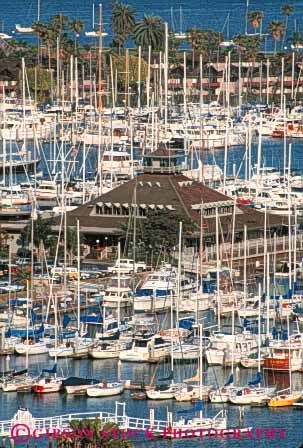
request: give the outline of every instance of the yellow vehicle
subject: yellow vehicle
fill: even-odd
[[[77,280],[79,275],[78,271],[76,267],[56,267],[51,269],[51,275],[53,276],[57,275],[62,276],[66,275],[68,278]]]

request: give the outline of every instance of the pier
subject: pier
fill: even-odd
[[[171,413],[168,413],[170,420],[156,420],[154,417],[154,409],[150,409],[150,418],[129,417],[126,413],[126,403],[115,402],[115,413],[101,411],[97,412],[73,413],[40,418],[35,418],[28,409],[19,409],[11,420],[0,421],[0,436],[13,436],[14,428],[18,428],[19,425],[20,436],[24,434],[25,436],[30,435],[51,433],[58,429],[62,432],[69,429],[71,421],[75,420],[92,419],[99,419],[104,423],[112,422],[116,424],[120,430],[129,430],[144,431],[149,430],[154,433],[160,434],[172,424]]]

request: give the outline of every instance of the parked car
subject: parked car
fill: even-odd
[[[22,258],[18,258],[16,262],[17,265],[20,266],[30,265],[31,263],[31,258],[26,258],[20,257]]]
[[[110,267],[108,267],[108,272],[112,273],[114,274],[119,272],[121,273],[128,274],[134,272],[136,273],[139,272],[145,271],[147,268],[146,263],[142,262],[134,262],[134,260],[130,259],[120,259],[120,262],[117,260],[114,266]]]

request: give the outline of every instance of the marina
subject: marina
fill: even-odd
[[[291,4],[254,0],[211,3],[165,4],[131,3],[95,4],[92,0],[80,2],[4,0],[0,38],[0,430],[2,447],[83,448],[154,446],[163,448],[171,446],[278,447],[300,448],[303,398],[303,37],[300,31],[303,9],[301,0]]]

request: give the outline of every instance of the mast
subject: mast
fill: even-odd
[[[173,353],[174,355],[173,349],[174,345],[173,338],[171,338],[171,378],[172,376],[171,382],[174,383],[174,374],[173,376],[174,368],[174,360]],[[171,300],[171,325],[170,325],[172,330],[173,328],[173,295],[172,292],[170,296]],[[154,301],[156,298],[156,294],[154,297]]]
[[[139,46],[138,53],[138,108],[140,111],[141,107],[141,46]]]
[[[261,372],[261,285],[259,282],[258,287],[258,296],[259,300],[258,302],[259,306],[258,313],[258,372],[262,373]],[[259,382],[259,386],[260,388],[260,384]]]
[[[281,70],[281,111],[283,110],[285,106],[284,101],[284,57],[282,57],[281,60],[282,67]]]
[[[269,261],[270,261],[269,257],[269,253],[268,252],[266,258],[267,271],[267,275],[266,298],[266,336],[269,337],[270,335],[270,319],[269,315],[270,307],[270,265]]]
[[[266,283],[266,265],[267,247],[267,203],[265,203],[264,221],[264,225],[263,242],[264,246],[263,269],[263,291],[265,291]]]
[[[29,304],[28,300],[29,298],[29,282],[28,280],[26,281],[27,287],[27,300],[26,319],[26,341],[27,345],[26,354],[26,369],[28,369],[29,361],[29,322]]]
[[[102,109],[102,4],[99,4],[99,37],[98,58],[98,108],[99,114],[101,113]]]
[[[293,285],[294,292],[295,294],[296,282],[296,278],[297,276],[296,271],[297,257],[296,250],[297,244],[296,246],[297,232],[297,208],[295,203],[294,205],[294,233],[293,246],[294,244],[293,255],[294,272]]]
[[[128,47],[125,52],[125,97],[124,101],[125,109],[130,106],[129,101],[130,97],[129,93],[129,52]]]
[[[268,106],[269,102],[269,66],[270,62],[269,64],[269,59],[267,59],[266,66],[266,103]]]
[[[241,113],[242,93],[242,87],[241,70],[242,60],[241,56],[241,52],[239,52],[239,56],[238,65],[239,63],[238,70],[238,99],[239,113],[239,117]]]
[[[147,107],[149,110],[150,106],[150,85],[151,67],[151,47],[149,44],[148,51],[148,67],[146,85],[146,95]]]
[[[56,46],[56,56],[57,62],[56,66],[57,76],[57,81],[56,85],[57,89],[56,88],[57,101],[59,100],[60,94],[60,50],[59,41],[59,37],[57,37]]]
[[[216,280],[217,296],[217,300],[218,320],[218,329],[220,332],[221,326],[221,319],[220,292],[220,270],[219,249],[219,223],[218,212],[218,208],[216,205]]]
[[[287,326],[288,340],[288,344],[289,368],[289,383],[290,395],[292,392],[292,373],[291,352],[290,335],[290,327],[289,320],[289,316],[287,313]]]
[[[234,302],[232,305],[232,355],[231,364],[232,362],[231,369],[231,373],[233,376],[234,370],[234,352],[235,334],[235,330],[234,307]]]
[[[167,129],[168,109],[168,25],[169,24],[165,23],[165,55],[164,74],[164,90],[165,88],[164,96],[165,94],[164,102],[165,106],[164,110],[165,114],[165,134],[166,136]]]
[[[77,284],[77,320],[78,318],[77,324],[79,335],[80,337],[80,273],[80,255],[81,257],[80,250],[80,228],[79,219],[77,219],[77,269],[78,273]]]
[[[244,228],[244,270],[243,274],[244,288],[244,306],[246,310],[247,291],[247,226],[245,223]]]
[[[117,318],[118,322],[118,329],[119,329],[121,318],[120,300],[121,288],[121,268],[120,264],[121,254],[121,244],[119,240],[118,243],[118,267],[119,265],[118,272],[118,314]]]
[[[179,327],[179,305],[181,289],[180,287],[181,285],[181,267],[182,247],[182,226],[183,224],[181,220],[179,223],[179,244],[178,263],[178,270],[177,289],[176,312],[177,328]]]
[[[224,147],[224,164],[223,183],[223,194],[226,194],[226,185],[227,167],[227,161],[228,143],[228,132],[229,122],[227,117],[226,124],[225,142]]]
[[[291,189],[290,182],[291,160],[291,150],[292,146],[293,145],[289,144],[288,168],[288,242],[289,246],[288,251],[288,256],[289,262],[288,260],[289,267],[288,272],[289,270],[289,292],[291,295],[292,289],[292,253],[291,246],[292,241],[291,222]]]
[[[203,296],[203,201],[201,201],[200,216],[200,237],[199,254],[197,258],[197,293],[196,314],[196,320],[198,324],[199,313],[198,300],[199,294],[198,296],[199,284],[200,283],[201,293],[201,296]],[[199,283],[199,276],[200,277],[200,281]]]
[[[248,14],[249,4],[249,0],[246,0],[246,5],[245,20],[245,34],[247,34],[248,30]]]
[[[134,193],[134,217],[133,236],[133,277],[132,281],[133,285],[133,292],[135,292],[135,280],[136,260],[136,243],[137,223],[137,177],[135,178]]]
[[[291,80],[291,98],[293,101],[294,97],[294,81],[295,71],[294,73],[295,65],[295,52],[292,52],[292,63]]]
[[[184,52],[183,57],[183,104],[184,116],[186,119],[187,109],[187,80],[186,76],[187,72],[186,63],[186,52]]]
[[[58,337],[58,327],[57,304],[57,294],[55,294],[54,297],[55,316],[55,364],[57,364],[57,357]],[[56,371],[55,373],[55,378],[56,376]]]
[[[23,141],[24,149],[26,152],[26,114],[25,109],[26,105],[26,101],[25,82],[25,62],[23,57],[22,60],[22,91],[23,109],[23,134],[24,132]]]
[[[202,341],[203,329],[203,325],[201,322],[199,325],[199,332],[200,338],[199,349],[199,398],[202,404],[203,396],[203,345]],[[201,408],[199,418],[200,416],[200,420],[202,420],[203,414],[203,412]]]
[[[262,145],[262,129],[263,115],[261,112],[260,117],[259,133],[258,144],[257,165],[257,178],[256,193],[258,196],[260,184],[260,178],[259,180],[260,174],[261,157]]]

